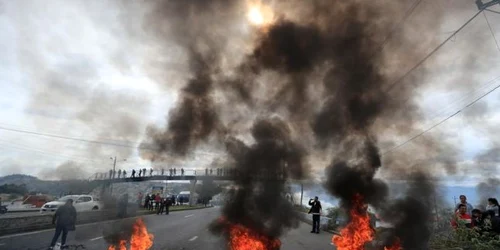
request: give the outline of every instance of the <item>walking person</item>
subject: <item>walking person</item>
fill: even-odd
[[[170,214],[169,213],[170,206],[172,205],[172,200],[170,198],[166,198],[168,199],[165,199],[165,203],[166,215]]]
[[[166,203],[165,205],[166,199],[162,198],[161,201],[160,206],[158,210],[157,215],[163,214],[165,207]]]
[[[123,178],[126,178],[127,177],[127,173],[126,170],[122,170],[124,171],[122,172]]]
[[[57,209],[53,217],[52,224],[56,225],[55,233],[51,242],[49,249],[54,249],[56,242],[61,234],[62,233],[61,245],[61,249],[66,248],[65,243],[66,245],[66,240],[68,231],[75,231],[76,216],[77,216],[76,210],[73,205],[73,199],[68,199],[65,204]]]
[[[151,198],[149,194],[147,194],[145,198],[144,207],[144,209],[149,209],[149,203]]]
[[[311,233],[314,233],[319,234],[320,222],[320,217],[322,210],[321,203],[318,198],[317,195],[314,199],[310,199],[309,204],[311,207],[308,213],[311,214],[312,214],[312,218],[313,222],[312,225],[312,229]]]

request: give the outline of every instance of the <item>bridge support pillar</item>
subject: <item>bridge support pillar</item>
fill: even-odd
[[[195,189],[197,180],[190,180],[190,191],[189,206],[192,206],[196,204],[195,195]]]

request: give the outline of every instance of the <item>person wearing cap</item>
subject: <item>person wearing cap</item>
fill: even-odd
[[[320,217],[322,209],[321,204],[317,196],[313,199],[310,199],[309,204],[311,207],[308,213],[311,214],[312,214],[313,220],[312,225],[312,229],[311,233],[314,233],[319,234],[320,222]]]
[[[73,205],[73,199],[68,199],[65,204],[57,209],[53,217],[52,224],[56,224],[56,229],[49,249],[54,249],[56,242],[61,234],[62,233],[61,245],[61,249],[67,248],[65,245],[68,231],[74,231],[75,229],[76,217],[77,215],[75,207]]]

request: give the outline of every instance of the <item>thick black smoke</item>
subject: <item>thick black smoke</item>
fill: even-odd
[[[431,225],[433,217],[433,212],[436,212],[436,187],[434,182],[427,176],[421,173],[417,173],[411,176],[412,180],[408,184],[408,189],[404,191],[406,194],[404,198],[389,202],[380,215],[381,219],[394,225],[394,229],[391,234],[385,236],[378,237],[380,240],[385,241],[385,245],[391,245],[394,241],[394,236],[398,237],[402,242],[404,249],[414,250],[421,249],[428,249],[428,243],[431,236]]]
[[[289,178],[296,179],[302,179],[307,175],[305,159],[306,153],[302,147],[292,140],[287,124],[278,118],[258,119],[252,128],[251,134],[255,140],[255,144],[247,145],[233,138],[228,138],[227,143],[228,151],[235,162],[236,173],[234,181],[236,188],[229,193],[227,201],[223,209],[223,215],[229,222],[241,224],[255,231],[274,238],[282,235],[285,229],[292,228],[298,225],[300,215],[294,210],[293,205],[285,198],[286,188],[285,183]]]
[[[431,211],[426,200],[409,198],[397,201],[388,206],[388,187],[374,176],[383,166],[378,146],[378,129],[390,127],[398,132],[409,130],[419,115],[411,100],[412,92],[410,88],[392,88],[391,78],[383,73],[385,54],[380,52],[380,43],[392,27],[392,16],[403,8],[392,1],[273,1],[276,18],[272,24],[255,31],[256,35],[243,45],[234,49],[232,37],[240,34],[231,29],[235,23],[245,22],[246,5],[238,1],[163,1],[155,6],[151,26],[158,39],[173,38],[188,58],[187,67],[190,73],[176,106],[171,112],[166,129],[149,128],[147,141],[157,149],[147,157],[151,159],[163,158],[167,155],[185,155],[201,144],[214,140],[224,145],[236,168],[235,188],[222,212],[226,219],[273,237],[278,237],[288,228],[295,226],[297,221],[290,204],[282,197],[286,178],[301,179],[308,175],[305,162],[308,152],[315,150],[328,153],[332,161],[326,170],[327,175],[326,188],[349,209],[355,194],[363,195],[365,202],[385,211],[397,211],[397,218],[405,218],[417,208]],[[395,220],[396,230],[414,223],[408,231],[394,235],[400,237],[404,248],[418,248],[421,244],[409,238],[410,233],[419,234],[414,238],[426,240],[427,214],[417,214],[422,220],[409,221],[405,219]],[[410,44],[400,56],[400,61],[411,60],[420,54],[411,47],[412,42],[403,37],[395,37]],[[426,174],[416,174],[418,181],[426,183]],[[406,112],[401,115],[400,107],[402,103],[408,103]],[[431,187],[428,192],[420,193],[426,198],[433,194]],[[235,58],[241,59],[237,64],[228,66],[228,62],[234,62]],[[417,228],[423,233],[415,233]]]

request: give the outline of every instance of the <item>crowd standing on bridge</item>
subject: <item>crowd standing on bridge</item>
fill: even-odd
[[[147,171],[146,167],[138,170],[138,172],[134,169],[131,170],[131,174],[128,178],[126,170],[111,170],[107,173],[100,173],[96,174],[96,179],[111,179],[132,178],[147,177]],[[214,174],[214,168],[206,168],[204,172],[205,172],[205,176],[226,176],[234,175],[237,172],[231,168],[215,168],[215,175]],[[178,168],[168,168],[168,176],[177,176]],[[163,168],[158,170],[158,176],[165,176],[166,170]],[[185,168],[180,168],[180,176],[185,176],[186,172]],[[149,177],[154,176],[155,169],[151,168],[149,170]],[[194,175],[196,175],[196,170],[192,170]]]

